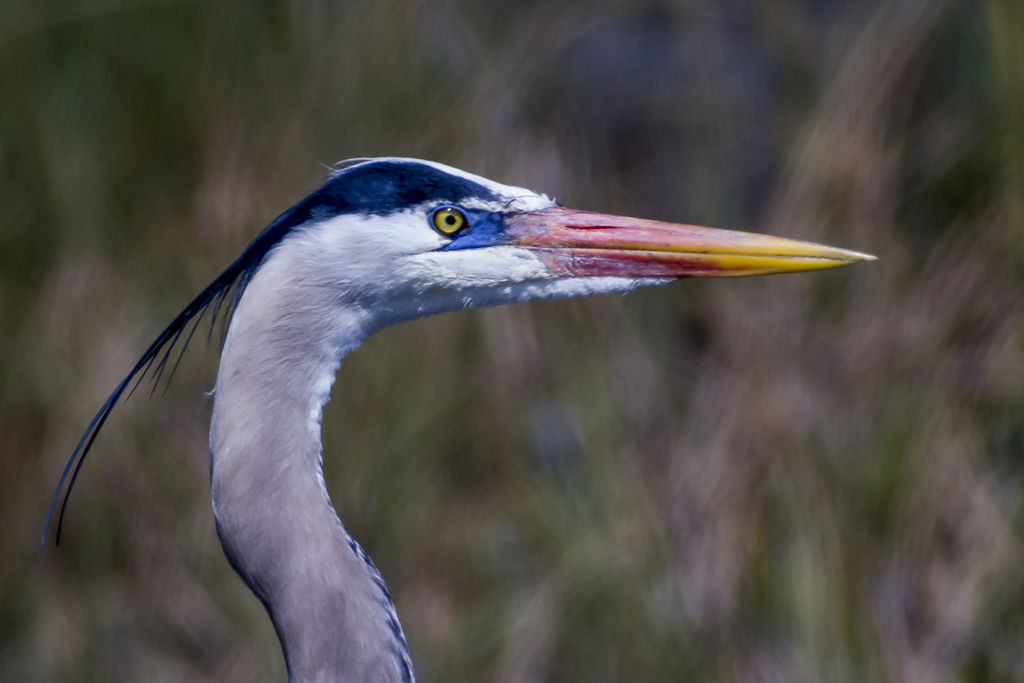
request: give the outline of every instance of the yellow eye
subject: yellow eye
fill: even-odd
[[[466,219],[464,214],[456,208],[450,207],[442,207],[435,211],[432,218],[434,227],[441,233],[447,236],[451,236],[457,233],[466,226]]]

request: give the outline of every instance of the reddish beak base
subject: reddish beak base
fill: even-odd
[[[870,255],[813,243],[758,234],[610,215],[556,207],[544,211],[515,214],[506,219],[506,235],[514,244],[535,250],[552,272],[569,276],[606,276],[662,278],[747,276],[832,268],[875,259]]]

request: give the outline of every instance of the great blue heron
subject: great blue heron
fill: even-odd
[[[231,565],[266,607],[280,640],[290,681],[414,681],[413,667],[406,639],[381,573],[336,516],[323,478],[320,434],[321,416],[342,357],[384,326],[442,312],[522,301],[627,291],[684,277],[754,275],[828,268],[874,258],[865,254],[776,237],[599,214],[563,208],[543,194],[497,183],[438,163],[411,159],[358,159],[334,171],[324,185],[274,220],[225,271],[192,300],[154,341],[95,416],[63,470],[47,519],[47,529],[66,482],[56,535],[58,541],[69,494],[97,434],[127,387],[153,369],[158,379],[175,344],[193,323],[184,343],[209,309],[213,320],[224,303],[229,320],[216,383],[210,438],[212,502],[220,541]]]

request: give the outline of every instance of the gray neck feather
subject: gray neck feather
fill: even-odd
[[[342,355],[356,346],[372,331],[372,322],[362,309],[331,299],[330,289],[305,277],[286,249],[262,266],[250,283],[234,315],[224,348],[217,380],[210,442],[212,495],[218,535],[232,565],[267,608],[282,645],[291,682],[412,682],[414,677],[407,643],[383,580],[366,553],[347,532],[333,508],[323,480],[320,439],[320,417]]]

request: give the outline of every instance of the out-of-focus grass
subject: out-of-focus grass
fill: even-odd
[[[571,206],[804,237],[875,253],[880,261],[844,271],[745,281],[696,281],[617,298],[531,305],[440,317],[385,331],[346,360],[324,422],[328,482],[342,518],[375,557],[393,591],[423,680],[1004,681],[1024,679],[1024,587],[1021,559],[1024,398],[1024,13],[1018,0],[750,3],[674,3],[54,3],[8,2],[0,6],[0,341],[0,409],[5,417],[0,449],[0,680],[283,680],[283,666],[268,618],[223,560],[209,515],[205,435],[217,350],[195,345],[167,393],[135,397],[114,414],[78,484],[62,546],[39,554],[36,545],[52,486],[81,429],[151,337],[275,215],[320,182],[323,164],[351,156],[398,154],[429,157],[556,195]]]

